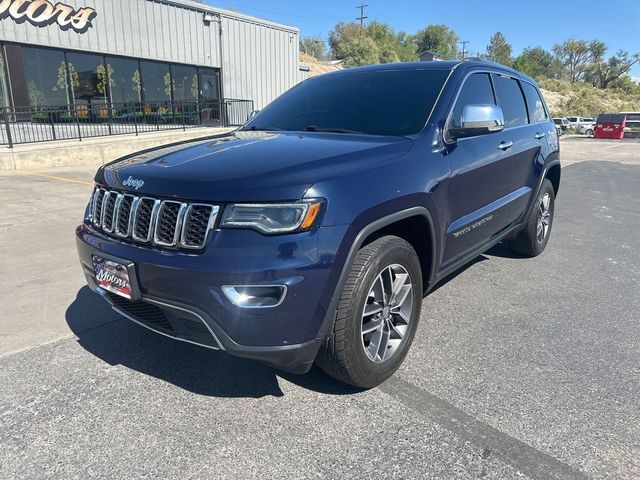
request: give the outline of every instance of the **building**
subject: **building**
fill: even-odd
[[[440,61],[443,59],[439,57],[434,53],[429,51],[425,51],[419,54],[419,61]]]
[[[299,81],[299,29],[209,6],[192,0],[67,0],[63,3],[55,0],[0,0],[0,38],[3,75],[0,84],[0,101],[3,107],[19,108],[11,119],[56,123],[65,121],[90,122],[108,121],[109,125],[135,117],[147,122],[152,116],[158,125],[181,114],[183,123],[203,120],[225,123],[221,104],[243,106],[240,119],[246,118],[246,109],[259,109]],[[54,116],[52,108],[63,106]]]

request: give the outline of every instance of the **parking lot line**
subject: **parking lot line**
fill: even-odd
[[[84,185],[93,186],[93,183],[85,181],[73,179],[68,178],[54,175],[49,175],[32,172],[27,172],[21,171],[18,173],[29,176],[33,176],[45,178],[52,180],[64,181],[65,182],[80,184]]]
[[[379,389],[404,405],[475,445],[484,448],[482,455],[486,458],[491,454],[504,462],[509,464],[524,474],[533,478],[558,479],[587,479],[584,473],[548,454],[541,451],[491,426],[438,397],[396,375],[378,387]]]

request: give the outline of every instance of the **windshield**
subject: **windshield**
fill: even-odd
[[[244,126],[242,130],[271,130],[331,132],[402,136],[418,133],[424,126],[448,75],[449,70],[392,70],[349,73],[316,77],[301,83],[278,98],[266,109]]]

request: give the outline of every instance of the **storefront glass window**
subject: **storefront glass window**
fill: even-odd
[[[6,64],[4,56],[4,52],[2,48],[0,48],[0,107],[5,107],[8,105],[6,85],[5,82],[5,66]]]
[[[99,55],[72,53],[67,53],[67,59],[70,83],[76,104],[86,104],[105,103],[107,98],[107,84],[108,78],[104,62],[104,57]]]
[[[142,82],[145,102],[161,102],[171,100],[173,85],[168,64],[153,62],[141,61]]]
[[[109,79],[109,89],[112,102],[117,103],[139,102],[142,101],[142,83],[139,65],[137,60],[114,57],[107,57],[106,62]]]
[[[174,85],[174,100],[181,101],[197,101],[199,91],[197,69],[194,67],[179,65],[172,65],[171,68]]]
[[[25,73],[27,90],[30,106],[42,106],[63,105],[71,103],[68,86],[67,74],[63,52],[58,50],[23,47]]]

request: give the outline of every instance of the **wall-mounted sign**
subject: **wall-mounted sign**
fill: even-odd
[[[91,22],[96,15],[96,11],[92,8],[84,7],[76,9],[72,6],[67,5],[59,2],[54,4],[49,0],[0,0],[0,19],[10,18],[19,23],[27,21],[37,26],[45,26],[57,23],[61,29],[65,30],[72,29],[80,33],[86,32],[88,28],[92,26]]]

